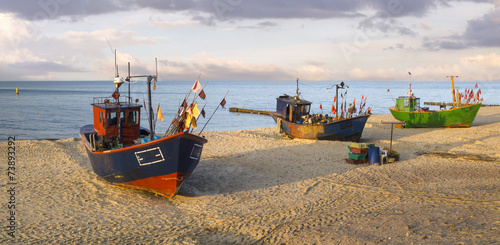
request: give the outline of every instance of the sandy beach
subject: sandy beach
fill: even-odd
[[[124,244],[409,244],[491,244],[500,243],[500,107],[482,107],[471,128],[417,129],[394,129],[392,148],[401,154],[400,162],[382,165],[352,165],[346,163],[349,142],[338,142],[284,139],[272,128],[226,132],[207,132],[203,134],[209,141],[205,146],[200,163],[191,176],[184,183],[176,197],[169,199],[146,192],[115,187],[105,182],[93,173],[84,147],[78,138],[33,141],[15,140],[15,179],[9,179],[8,166],[8,141],[0,142],[0,157],[3,161],[2,188],[2,227],[1,244],[51,243],[56,244],[92,244],[101,243]],[[390,114],[370,116],[360,142],[389,147],[391,126],[379,122],[394,120]],[[15,209],[8,205],[14,197]],[[15,227],[10,229],[13,216]]]

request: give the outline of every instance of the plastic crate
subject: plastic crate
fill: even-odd
[[[359,160],[366,159],[367,157],[367,155],[363,154],[361,154],[349,153],[349,159]]]
[[[363,164],[368,163],[368,160],[366,159],[362,159],[358,160],[352,159],[346,158],[348,159],[345,159],[346,162],[350,164]]]
[[[366,143],[351,143],[350,148],[365,149],[367,149],[368,148]]]
[[[362,154],[366,155],[368,154],[368,150],[367,149],[351,148],[350,151],[351,149],[351,153]]]

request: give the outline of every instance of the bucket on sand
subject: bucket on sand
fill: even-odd
[[[379,164],[380,166],[380,151],[379,147],[370,147],[368,151],[369,165]]]

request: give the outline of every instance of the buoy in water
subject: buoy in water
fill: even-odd
[[[19,88],[16,88],[16,94],[19,94]]]

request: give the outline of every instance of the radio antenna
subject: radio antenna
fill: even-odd
[[[105,35],[105,37],[107,41],[111,51],[114,55],[115,61],[115,77],[119,77],[118,70],[117,62],[116,57],[116,48],[114,51],[110,43],[108,38]]]

